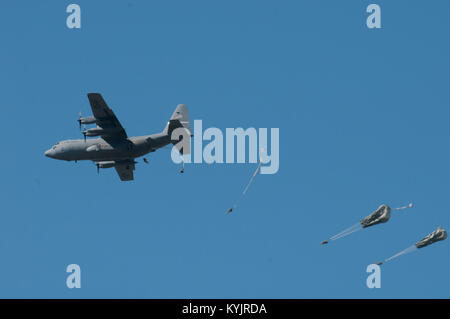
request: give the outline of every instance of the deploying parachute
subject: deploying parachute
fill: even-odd
[[[437,229],[413,245],[404,250],[385,260],[384,263],[385,263],[395,258],[400,256],[417,250],[432,244],[436,242],[444,240],[447,238],[447,234],[446,230],[441,227],[438,227]],[[378,262],[377,265],[379,265],[383,264],[383,262]]]
[[[236,209],[240,202],[243,198],[246,195],[247,191],[260,170],[262,164],[261,157],[262,152],[264,152],[265,148],[261,148],[260,157],[259,163],[258,164],[248,183],[247,184],[238,200],[234,203],[232,207],[227,210],[226,213],[227,214],[231,213],[232,211]]]
[[[368,227],[376,225],[382,223],[386,223],[390,219],[391,213],[391,209],[389,206],[382,204],[378,209],[368,216],[364,218],[358,223],[354,225],[324,241],[320,244],[326,244],[337,239],[350,235],[352,233]],[[412,208],[414,204],[411,203],[407,205],[393,209],[397,210],[402,210],[408,208]]]
[[[231,213],[234,209],[236,209],[238,205],[242,199],[245,195],[248,189],[257,175],[260,169],[262,163],[261,160],[258,164],[256,169],[250,179],[247,185],[244,189],[242,193],[240,198],[234,203],[232,207],[227,210],[226,213],[227,214]]]
[[[418,248],[422,248],[439,241],[445,240],[447,238],[447,234],[446,230],[441,227],[438,227],[437,229],[416,243],[415,246]]]

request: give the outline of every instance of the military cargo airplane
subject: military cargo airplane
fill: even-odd
[[[150,135],[134,137],[128,137],[124,129],[112,111],[99,93],[88,93],[88,97],[92,110],[93,116],[83,117],[80,115],[78,121],[81,129],[81,124],[96,124],[97,126],[93,128],[83,130],[84,139],[74,140],[66,140],[57,143],[45,152],[45,156],[56,159],[69,161],[90,160],[96,164],[98,173],[101,168],[107,168],[114,167],[122,181],[129,181],[134,179],[135,159],[144,155],[171,144],[175,144],[182,155],[183,153],[183,148],[179,146],[183,136],[191,137],[191,131],[188,110],[186,104],[179,104],[176,108],[169,121],[162,132]],[[180,135],[176,140],[172,139],[172,132],[179,128],[186,130],[186,135]],[[92,140],[85,137],[101,136]],[[145,157],[143,162],[148,163]]]

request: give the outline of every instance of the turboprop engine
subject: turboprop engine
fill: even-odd
[[[105,129],[100,127],[95,127],[97,128],[93,128],[86,130],[84,130],[83,133],[86,136],[97,136],[107,134],[111,134],[120,131],[120,128],[109,128]]]
[[[78,119],[79,124],[81,130],[81,125],[84,124],[92,124],[96,123],[97,120],[96,119],[94,116],[82,117],[81,118],[81,113]]]
[[[120,131],[122,129],[120,128],[106,128],[96,127],[94,128],[93,128],[85,130],[82,132],[84,136],[85,142],[88,135],[90,137],[104,135],[113,134]]]
[[[98,174],[99,174],[100,168],[109,168],[114,167],[116,163],[114,162],[116,161],[101,161],[96,163],[97,169]]]

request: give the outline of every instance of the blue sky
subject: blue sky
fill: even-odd
[[[448,39],[450,2],[442,0],[427,1],[77,1],[16,1],[2,4],[0,12],[0,109],[3,146],[0,204],[0,297],[64,298],[448,298],[450,253],[447,240],[391,262],[382,268],[381,290],[366,288],[367,265],[390,256],[417,241],[440,225],[450,228],[449,107],[448,83],[450,46]],[[280,171],[274,175],[258,175],[238,209],[226,217],[225,210],[236,200],[255,168],[255,164],[189,165],[181,176],[166,149],[149,155],[150,165],[138,164],[133,183],[121,183],[113,169],[103,170],[99,177],[92,162],[67,163],[46,158],[42,153],[58,140],[81,137],[76,120],[79,112],[90,114],[87,92],[101,92],[130,136],[160,132],[177,104],[188,103],[192,120],[201,119],[205,127],[276,127],[280,129]],[[383,203],[395,207],[413,201],[416,207],[406,212],[395,213],[387,224],[376,226],[325,246],[318,243],[360,220]],[[82,30],[70,30],[65,26],[67,4],[78,3],[82,11]],[[369,30],[365,24],[367,4],[378,3],[382,11],[382,30]],[[74,263],[81,265],[82,289],[67,289],[65,266]]]

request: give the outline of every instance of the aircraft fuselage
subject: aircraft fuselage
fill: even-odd
[[[67,140],[56,143],[54,146],[45,152],[46,156],[51,158],[69,161],[88,160],[97,161],[117,161],[137,158],[151,152],[170,144],[170,139],[168,135],[161,133],[145,136],[131,137],[122,140],[103,138],[72,140]]]

